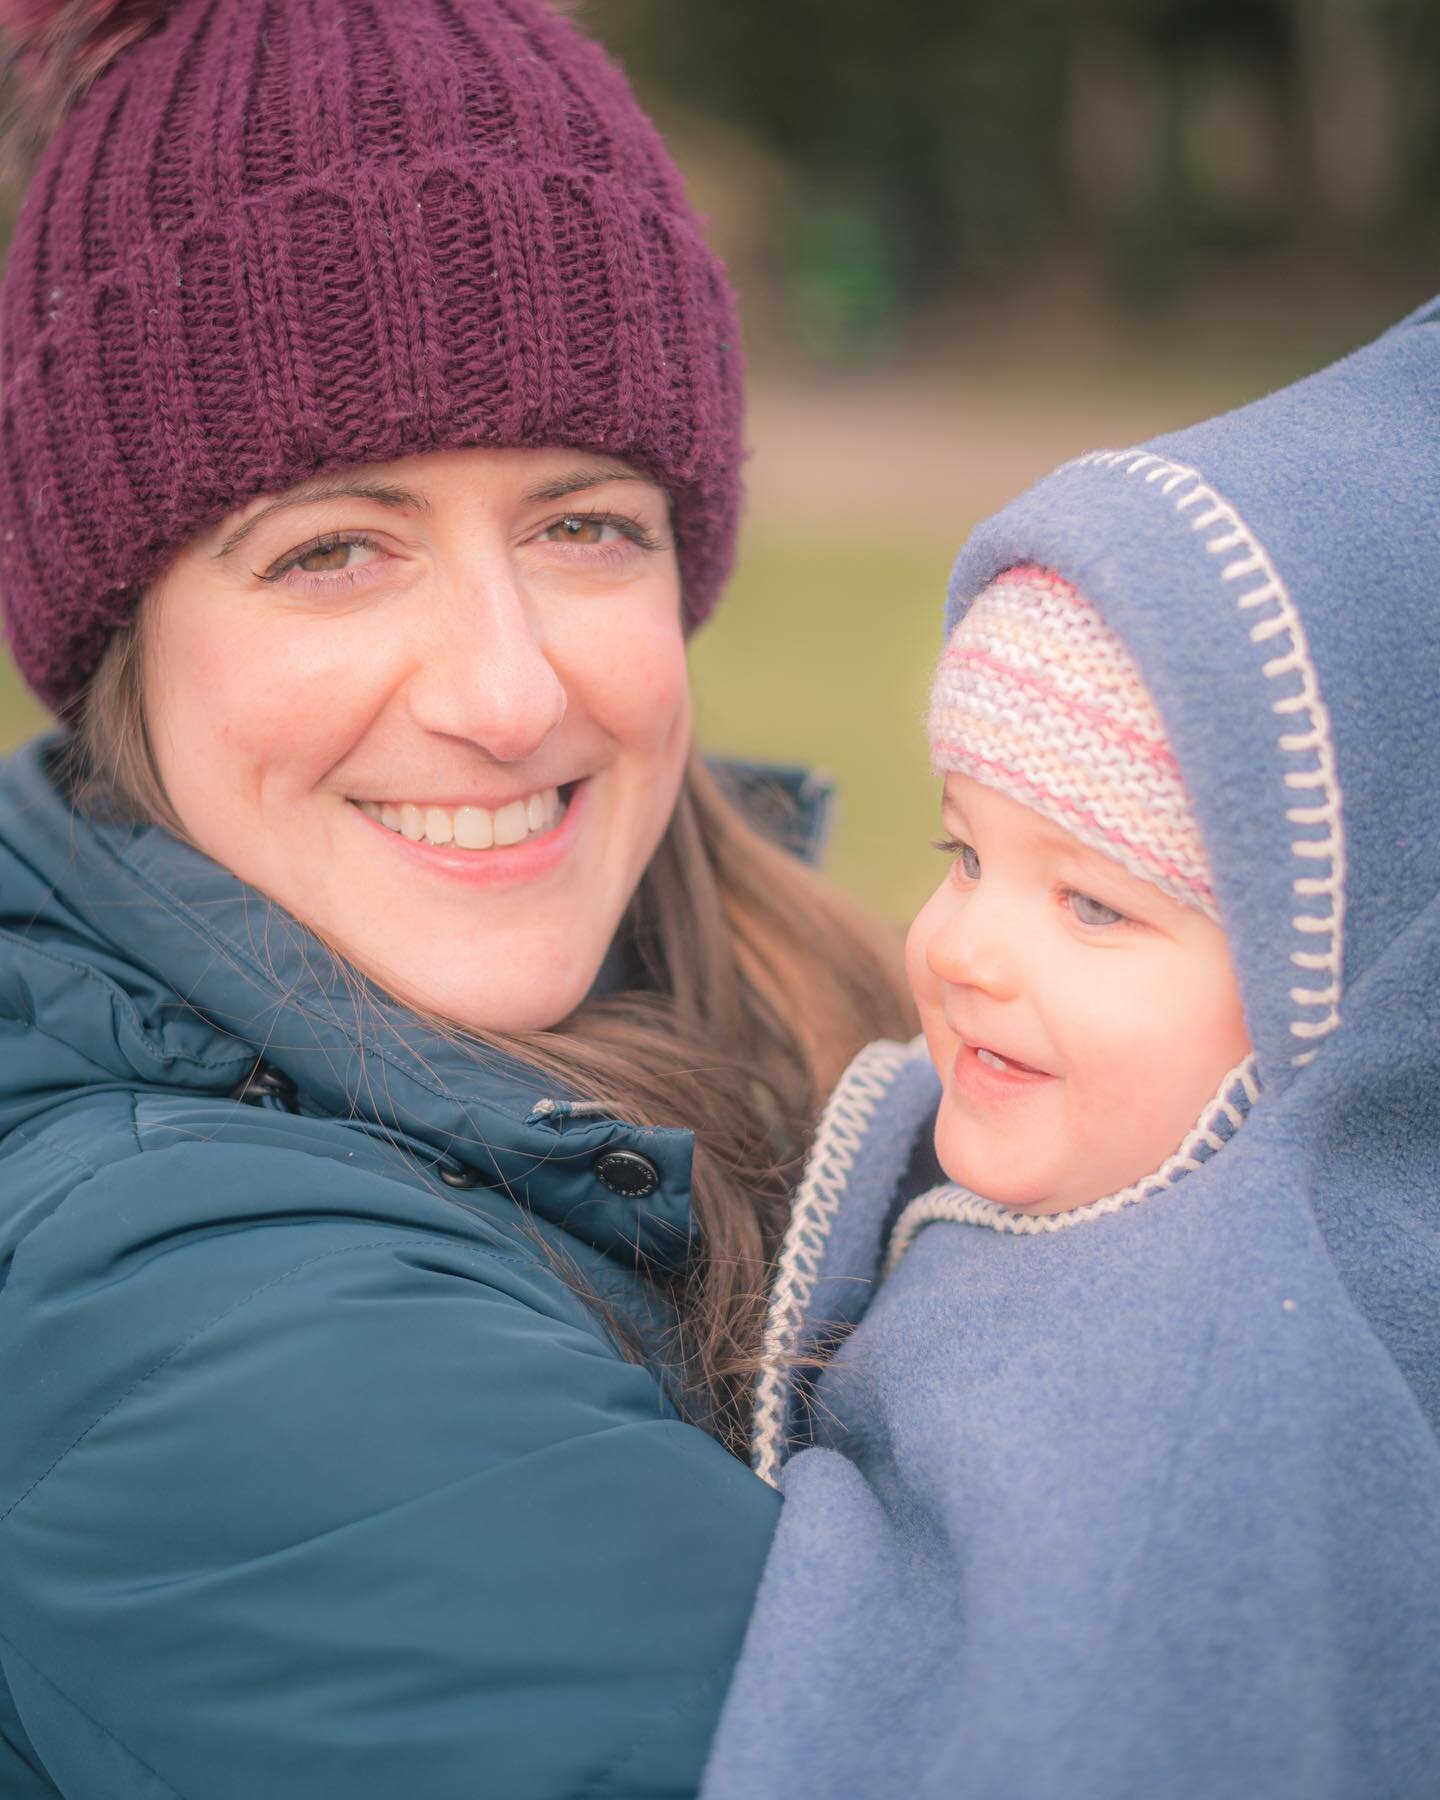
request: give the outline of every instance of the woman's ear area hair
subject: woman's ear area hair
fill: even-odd
[[[60,777],[75,806],[96,816],[140,824],[159,824],[183,842],[189,838],[166,792],[150,738],[145,701],[145,647],[148,594],[137,600],[132,617],[113,632],[90,679],[61,715],[67,732],[60,751]]]

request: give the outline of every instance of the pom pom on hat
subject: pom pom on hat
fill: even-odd
[[[934,680],[929,718],[930,748],[936,773],[962,772],[1029,807],[1171,896],[1218,920],[1209,863],[1162,723],[1131,657],[1082,593],[1051,570],[1025,564],[1005,571],[977,596],[953,630]]]
[[[0,27],[5,39],[4,76],[15,95],[6,125],[6,154],[13,174],[24,178],[73,106],[119,54],[154,28],[166,14],[170,0],[0,0]]]

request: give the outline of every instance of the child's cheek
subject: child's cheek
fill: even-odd
[[[1095,1193],[1115,1192],[1151,1173],[1177,1151],[1225,1075],[1245,1054],[1243,1019],[1231,1014],[1214,990],[1223,985],[1224,965],[1210,966],[1191,944],[1180,954],[1130,958],[1094,996],[1083,1020],[1087,1028],[1075,1061],[1075,1078],[1069,1085],[1076,1161],[1093,1167]],[[1214,1030],[1215,1018],[1223,1017],[1230,1029]]]
[[[943,1014],[944,996],[943,984],[932,965],[929,953],[931,938],[936,927],[936,895],[918,914],[906,937],[906,965],[908,981],[916,1003],[930,1055],[942,1077],[953,1052],[947,1054],[946,1046],[954,1037],[945,1023]]]

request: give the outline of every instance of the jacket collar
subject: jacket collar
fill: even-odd
[[[60,1026],[94,1069],[94,1078],[230,1095],[260,1059],[292,1081],[307,1111],[370,1122],[419,1142],[606,1252],[679,1263],[690,1249],[691,1133],[675,1129],[633,1127],[553,1091],[525,1067],[434,1032],[340,967],[309,932],[264,897],[160,828],[97,823],[77,816],[56,788],[51,771],[57,738],[41,739],[10,759],[0,780],[0,924],[9,939],[0,972],[0,1010]],[[660,1177],[658,1189],[640,1200],[611,1192],[596,1175],[597,1161],[615,1149],[642,1155]]]

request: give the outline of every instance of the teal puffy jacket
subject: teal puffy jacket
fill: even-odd
[[[410,1027],[365,1029],[312,938],[231,877],[161,831],[93,826],[75,818],[53,786],[43,741],[0,767],[0,1794],[85,1800],[452,1800],[693,1794],[775,1522],[776,1496],[706,1435],[680,1419],[654,1369],[621,1356],[582,1288],[653,1328],[659,1303],[633,1273],[637,1241],[652,1259],[683,1258],[690,1242],[688,1134],[628,1127]]]

